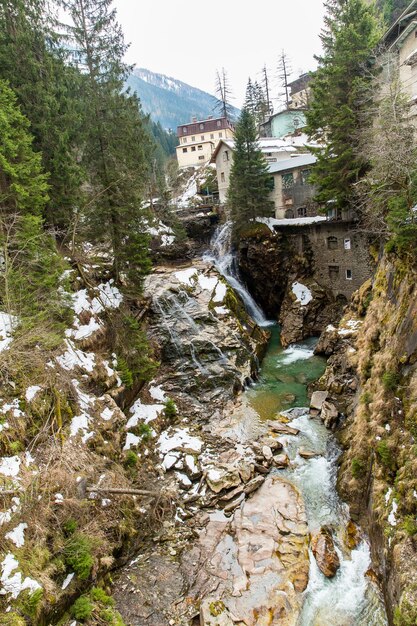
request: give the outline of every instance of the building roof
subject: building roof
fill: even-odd
[[[400,15],[394,23],[389,28],[382,37],[382,42],[384,42],[389,49],[401,43],[403,39],[407,36],[414,26],[417,21],[417,0],[413,0]]]
[[[269,165],[269,173],[273,174],[301,167],[315,164],[317,160],[315,156],[310,153],[297,155],[285,160],[276,162]]]
[[[235,127],[233,123],[228,119],[224,117],[217,117],[213,118],[209,118],[204,120],[194,120],[191,122],[183,124],[177,127],[177,137],[187,136],[204,132],[209,132],[217,130],[227,129],[228,128],[234,131]],[[204,128],[200,128],[200,124],[204,126]],[[183,130],[186,129],[186,132]]]
[[[272,152],[296,152],[296,148],[287,141],[278,138],[270,137],[262,137],[257,140],[261,150],[265,153]],[[227,146],[233,151],[235,146],[235,141],[232,139],[221,139],[218,143],[215,150],[212,155],[211,162],[215,162],[218,153],[223,145]]]

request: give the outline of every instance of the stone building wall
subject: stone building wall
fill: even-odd
[[[372,263],[369,251],[369,237],[357,230],[354,222],[330,221],[310,225],[298,226],[279,227],[282,233],[288,235],[292,241],[294,249],[302,256],[309,256],[312,260],[312,273],[315,280],[323,287],[330,289],[335,298],[349,299],[353,293],[367,280],[372,276]]]

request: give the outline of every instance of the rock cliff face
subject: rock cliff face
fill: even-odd
[[[244,236],[239,245],[238,256],[239,270],[250,291],[269,318],[279,321],[281,328],[281,340],[284,347],[308,337],[320,334],[329,323],[339,319],[342,305],[329,290],[320,285],[314,277],[314,269],[313,254],[306,239],[303,253],[299,254],[299,235],[288,235],[283,232],[272,232],[266,225],[258,224]]]
[[[407,626],[417,623],[417,586],[415,580],[417,561],[416,539],[417,535],[417,464],[415,450],[415,440],[417,433],[417,271],[400,260],[383,259],[372,283],[365,284],[357,294],[338,327],[332,325],[327,328],[317,347],[318,351],[330,356],[327,370],[317,386],[327,390],[347,419],[338,435],[345,449],[339,477],[339,487],[343,498],[350,502],[352,516],[366,526],[373,541],[374,558],[385,586],[389,606],[394,607],[394,623],[399,626]]]

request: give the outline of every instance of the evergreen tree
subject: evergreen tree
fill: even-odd
[[[73,24],[68,30],[77,58],[77,64],[85,75],[86,81],[83,117],[85,138],[84,161],[89,170],[92,193],[92,197],[88,204],[89,208],[88,220],[91,236],[105,238],[109,235],[113,253],[115,279],[120,282],[121,275],[126,274],[136,286],[140,287],[143,276],[150,266],[147,251],[149,237],[144,233],[142,202],[148,174],[148,167],[151,144],[137,97],[124,91],[124,82],[130,70],[122,60],[126,49],[121,29],[116,20],[116,12],[111,7],[111,0],[66,0],[65,5],[70,14]]]
[[[256,100],[255,95],[254,86],[250,77],[249,78],[247,84],[244,104],[243,108],[247,110],[252,116],[255,116],[256,108]]]
[[[243,109],[236,127],[235,138],[235,145],[227,201],[233,223],[234,237],[238,237],[249,222],[259,216],[270,216],[273,209],[273,203],[269,199],[269,194],[271,190],[268,165],[257,143],[257,133],[255,121],[249,111]]]
[[[372,79],[370,60],[374,48],[380,35],[374,7],[366,5],[362,0],[327,0],[326,7],[325,28],[321,35],[324,52],[322,56],[317,58],[319,65],[311,83],[312,97],[311,105],[307,113],[307,131],[311,138],[322,145],[313,150],[318,159],[311,177],[311,182],[317,186],[317,201],[323,204],[331,203],[333,208],[346,208],[352,206],[352,186],[359,180],[366,170],[367,165],[364,159],[359,156],[357,131],[363,118],[363,109],[366,105],[363,96]]]
[[[49,222],[62,227],[68,224],[73,210],[80,202],[80,186],[84,176],[77,161],[79,118],[79,111],[77,107],[77,98],[79,91],[80,75],[65,64],[65,52],[58,47],[48,16],[46,0],[0,0],[0,77],[7,80],[17,95],[22,111],[30,121],[35,149],[41,153],[44,169],[49,172],[50,200],[46,205],[44,211]]]

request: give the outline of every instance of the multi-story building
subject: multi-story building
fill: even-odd
[[[222,140],[218,144],[211,157],[211,162],[216,164],[216,169],[219,192],[219,199],[221,204],[225,203],[230,177],[230,173],[234,148],[234,140]],[[260,138],[258,141],[259,146],[263,153],[268,163],[273,164],[291,157],[291,155],[296,153],[297,149],[284,140],[268,137],[270,138]]]
[[[417,0],[413,0],[407,7],[387,31],[384,35],[382,41],[385,47],[385,59],[382,59],[383,66],[390,68],[390,62],[394,61],[398,70],[400,82],[403,90],[409,99],[410,107],[410,115],[417,124]]]
[[[209,161],[219,141],[233,138],[235,128],[232,122],[224,117],[215,118],[211,117],[205,120],[198,120],[194,118],[191,123],[182,125],[177,128],[177,135],[179,139],[179,144],[176,149],[177,159],[179,167],[201,166]]]

